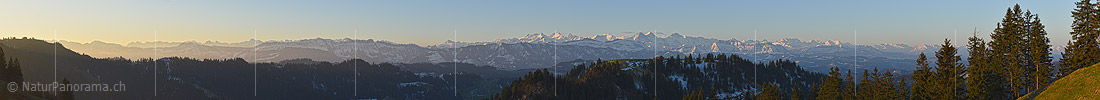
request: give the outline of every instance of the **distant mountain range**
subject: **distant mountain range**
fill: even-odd
[[[534,33],[522,37],[502,39],[486,42],[472,42],[450,41],[437,45],[421,46],[413,44],[404,44],[372,39],[365,40],[351,39],[324,39],[320,38],[297,40],[267,41],[252,40],[234,43],[210,41],[202,42],[135,42],[124,45],[95,41],[88,43],[60,41],[65,46],[75,51],[95,57],[122,57],[127,58],[180,57],[222,59],[235,58],[243,58],[251,62],[273,62],[292,59],[305,58],[321,61],[336,62],[354,58],[363,59],[370,62],[418,63],[460,62],[492,66],[510,70],[551,67],[558,62],[581,60],[586,61],[601,59],[629,59],[650,58],[656,56],[686,56],[690,54],[722,53],[742,55],[748,59],[756,59],[760,61],[787,59],[797,62],[808,70],[823,72],[830,66],[837,66],[846,69],[853,65],[860,69],[876,67],[884,69],[910,70],[914,68],[916,55],[921,52],[931,53],[938,49],[939,45],[931,44],[912,45],[900,44],[855,44],[833,40],[802,40],[795,38],[788,38],[775,41],[761,40],[716,39],[712,38],[687,36],[676,33],[666,36],[657,36],[664,33],[639,32],[631,36],[616,36],[605,34],[586,37],[557,33],[550,34]],[[1062,46],[1054,46],[1053,51],[1060,52]],[[966,56],[965,50],[961,50],[959,55]]]
[[[423,99],[437,100],[480,99],[495,97],[527,97],[520,93],[536,93],[545,97],[550,92],[537,92],[523,87],[536,86],[548,90],[552,85],[542,86],[523,81],[513,81],[519,79],[533,80],[525,77],[536,75],[558,75],[564,77],[561,81],[563,95],[597,95],[580,91],[600,92],[598,98],[613,98],[642,99],[661,94],[662,99],[677,98],[686,93],[709,88],[721,98],[745,98],[748,92],[759,89],[753,84],[772,83],[805,88],[817,81],[822,74],[805,71],[794,62],[785,60],[753,63],[738,55],[715,57],[702,56],[661,58],[651,61],[662,61],[658,67],[648,64],[651,59],[609,59],[589,61],[582,60],[560,61],[557,65],[570,67],[547,70],[526,69],[508,70],[496,67],[464,63],[445,62],[441,63],[399,63],[369,62],[357,59],[330,62],[299,58],[272,62],[248,62],[242,58],[220,59],[200,59],[185,57],[141,58],[133,59],[115,57],[109,58],[94,58],[69,49],[65,45],[34,39],[1,39],[0,46],[7,58],[18,59],[25,82],[47,82],[67,80],[76,83],[114,83],[127,84],[127,91],[107,92],[74,92],[74,98],[153,99],[162,98],[197,99],[260,99],[264,100],[287,99]],[[31,96],[0,94],[0,98],[36,98]],[[167,49],[178,51],[190,51],[186,49]],[[481,48],[473,45],[461,48]],[[14,81],[0,79],[0,83]],[[619,95],[601,95],[615,92]],[[33,94],[33,92],[16,92],[24,94]],[[539,46],[520,43],[529,47]],[[593,51],[613,50],[604,48]],[[544,83],[557,81],[539,80]],[[195,44],[184,43],[181,47]],[[588,47],[574,46],[578,48],[592,48]],[[213,47],[218,48],[235,48],[231,47]]]

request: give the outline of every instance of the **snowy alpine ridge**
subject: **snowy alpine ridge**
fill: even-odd
[[[315,39],[267,41],[252,40],[235,43],[229,43],[208,41],[204,42],[136,42],[125,45],[107,43],[96,41],[84,43],[65,41],[59,41],[75,51],[98,57],[116,57],[135,58],[168,57],[178,56],[182,57],[215,59],[242,58],[251,62],[273,62],[301,58],[306,58],[321,61],[336,62],[348,59],[363,59],[369,62],[415,63],[426,62],[430,63],[451,62],[460,62],[492,66],[512,70],[536,68],[545,68],[556,65],[555,61],[593,60],[600,59],[631,59],[650,58],[656,56],[672,56],[703,55],[707,53],[717,53],[736,54],[757,61],[766,61],[780,59],[790,59],[813,71],[825,71],[826,67],[835,66],[846,68],[869,68],[876,67],[883,69],[910,70],[918,53],[925,52],[929,53],[939,48],[937,45],[925,44],[921,45],[887,44],[858,45],[840,41],[804,40],[789,38],[775,41],[769,40],[758,40],[718,39],[702,37],[687,36],[675,33],[665,36],[657,36],[665,33],[638,32],[631,36],[616,36],[605,34],[585,37],[569,34],[555,33],[551,34],[535,33],[516,38],[499,39],[494,41],[475,42],[448,41],[437,45],[421,46],[413,44],[403,44],[380,40],[336,39]]]

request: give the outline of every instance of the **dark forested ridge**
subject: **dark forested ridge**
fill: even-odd
[[[3,83],[7,85],[4,89],[4,91],[0,91],[0,99],[9,100],[17,100],[40,99],[65,100],[74,100],[75,98],[73,92],[42,92],[38,91],[26,92],[8,92],[9,90],[14,89],[22,89],[20,88],[12,88],[6,87],[13,85],[8,83],[18,82],[22,82],[25,80],[24,75],[24,67],[18,57],[12,57],[7,54],[11,53],[13,52],[4,51],[4,49],[0,47],[0,83]],[[70,83],[69,79],[64,79],[59,83],[66,84]],[[6,40],[15,38],[5,38]]]
[[[561,75],[555,75],[543,70],[531,72],[502,90],[500,94],[495,95],[492,99],[506,100],[523,99],[561,99],[565,100],[588,99],[607,100],[620,99],[750,99],[762,89],[771,90],[763,93],[782,93],[783,97],[771,96],[777,98],[789,98],[794,94],[811,94],[810,88],[825,75],[818,73],[808,72],[791,61],[780,60],[757,64],[736,55],[728,56],[724,54],[713,55],[709,54],[683,57],[677,57],[649,59],[636,59],[597,61],[573,67],[569,72]],[[812,97],[809,95],[793,95],[802,98]]]
[[[486,66],[478,66],[462,63],[446,63],[428,64],[424,63],[406,64],[371,63],[356,59],[333,63],[325,62],[317,62],[306,59],[289,60],[276,63],[250,63],[241,58],[233,59],[196,59],[180,57],[170,57],[157,59],[95,58],[69,51],[61,45],[35,39],[19,39],[9,38],[0,41],[0,45],[11,61],[16,61],[23,67],[6,67],[0,72],[4,77],[3,82],[23,81],[32,82],[53,82],[55,67],[58,81],[68,81],[72,83],[125,83],[128,90],[119,92],[66,92],[77,98],[147,99],[297,99],[418,99],[425,100],[468,99],[486,98],[496,93],[523,72],[513,72]],[[35,95],[12,97],[6,94],[4,98],[16,98],[20,99],[35,98],[62,98],[37,92],[14,92],[18,94],[33,94]],[[57,47],[55,64],[53,46]],[[453,69],[460,69],[456,75]],[[22,78],[13,74],[23,74]]]

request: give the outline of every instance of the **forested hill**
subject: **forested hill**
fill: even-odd
[[[638,59],[599,61],[576,66],[564,75],[553,75],[547,71],[541,70],[529,73],[520,79],[513,81],[511,86],[506,87],[491,99],[504,100],[527,99],[555,99],[570,100],[587,99],[604,100],[627,99],[636,100],[659,99],[667,100],[672,99],[698,98],[721,99],[749,99],[760,90],[762,86],[772,86],[777,85],[784,88],[776,89],[785,93],[787,98],[791,94],[800,97],[810,97],[806,95],[797,94],[810,94],[810,87],[820,81],[824,74],[806,71],[793,62],[785,60],[772,61],[765,63],[754,63],[736,55],[728,56],[724,54],[714,55],[709,54],[705,56],[669,57],[671,58],[658,57],[654,59]]]
[[[489,66],[476,66],[464,63],[447,63],[429,64],[421,63],[409,64],[371,63],[356,59],[337,62],[318,62],[307,60],[284,61],[277,63],[262,63],[246,62],[243,58],[229,59],[197,59],[181,57],[172,57],[155,59],[145,58],[138,59],[118,58],[94,58],[71,51],[59,44],[33,39],[6,38],[0,41],[0,46],[9,59],[18,57],[17,64],[22,67],[9,67],[0,73],[5,78],[0,78],[0,82],[12,82],[17,81],[51,83],[55,76],[57,80],[81,84],[112,84],[121,83],[126,85],[126,91],[96,92],[71,92],[77,100],[90,98],[131,100],[170,99],[192,100],[199,99],[221,99],[244,100],[254,99],[269,100],[289,99],[293,100],[312,99],[358,99],[441,100],[474,99],[486,98],[496,93],[511,80],[523,72],[508,72]],[[0,98],[17,99],[35,98],[40,92],[17,91],[14,95],[0,94]],[[20,71],[6,71],[12,68],[21,68]],[[424,69],[448,69],[446,71]],[[36,97],[51,97],[49,94]],[[21,79],[14,74],[22,75]],[[33,96],[17,96],[25,94]]]

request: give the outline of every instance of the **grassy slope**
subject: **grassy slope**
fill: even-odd
[[[1036,96],[1034,93],[1020,98],[1022,100],[1028,100],[1032,99],[1043,100],[1091,100],[1100,99],[1100,64],[1096,64],[1089,67],[1080,69],[1065,77],[1056,81],[1046,88]]]

